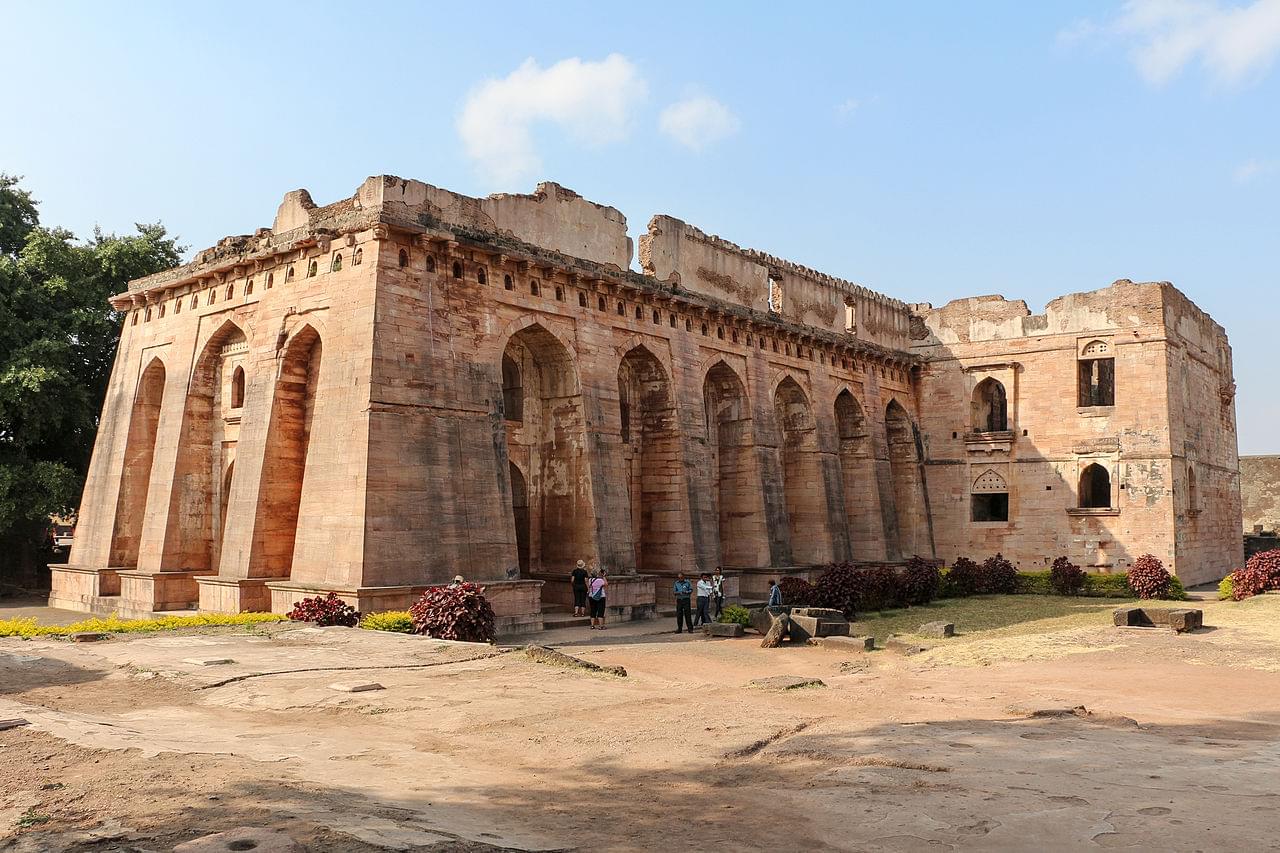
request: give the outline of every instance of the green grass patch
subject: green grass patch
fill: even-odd
[[[912,634],[924,623],[938,621],[955,623],[958,634],[966,635],[1012,628],[1014,633],[1039,633],[1081,627],[1110,625],[1112,610],[1130,603],[1140,603],[1133,599],[1106,599],[1042,595],[982,595],[962,598],[940,599],[928,604],[908,608],[858,614],[851,628],[852,634],[875,637],[880,643],[893,633]]]
[[[164,616],[151,619],[121,619],[114,615],[106,618],[95,617],[67,625],[41,625],[35,617],[0,620],[0,637],[12,637],[31,638],[44,636],[53,637],[63,637],[82,632],[113,633],[148,633],[188,628],[246,626],[287,621],[287,617],[279,614],[263,613],[243,613],[239,614],[196,614],[188,616]]]

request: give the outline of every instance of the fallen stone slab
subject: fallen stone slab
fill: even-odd
[[[227,658],[187,658],[182,662],[197,666],[214,666],[232,664],[234,660]]]
[[[703,626],[703,631],[707,636],[716,637],[742,637],[745,633],[743,626],[737,623],[710,623]]]
[[[71,634],[69,638],[71,642],[80,643],[102,641],[108,639],[109,635],[101,632],[80,632]]]
[[[1153,628],[1168,628],[1178,633],[1195,630],[1203,627],[1203,610],[1191,608],[1160,608],[1128,607],[1115,610],[1113,614],[1113,624],[1118,627]]]
[[[809,643],[826,648],[869,652],[875,650],[874,638],[869,636],[827,636],[812,639]]]
[[[600,673],[623,677],[627,675],[625,668],[621,666],[602,666],[546,647],[530,644],[525,649],[526,656],[532,661],[549,665],[582,670],[595,673]]]
[[[376,682],[342,682],[330,684],[329,689],[346,693],[356,693],[383,690],[384,686]]]
[[[16,728],[29,725],[29,721],[23,718],[13,718],[0,720],[0,731]]]
[[[883,644],[884,649],[895,653],[908,656],[920,653],[926,651],[927,647],[915,642],[896,636],[890,636]]]
[[[954,623],[935,621],[921,625],[918,629],[916,633],[921,636],[943,638],[950,638],[955,636],[955,628]]]
[[[826,687],[825,683],[821,679],[810,677],[779,675],[756,679],[749,682],[747,686],[752,688],[782,691],[815,687]]]
[[[831,608],[809,607],[793,607],[790,611],[791,617],[801,616],[830,621],[846,621],[843,611]]]
[[[767,634],[779,618],[787,616],[791,608],[784,606],[757,608],[751,610],[751,628],[761,634]]]
[[[781,646],[787,634],[790,620],[788,614],[782,613],[774,618],[761,643],[761,647],[766,648],[776,648]]]
[[[829,611],[837,614],[834,618],[800,615],[793,610],[789,617],[788,633],[792,642],[803,643],[813,638],[829,636],[843,636],[849,634],[849,624],[838,611]]]
[[[232,851],[253,851],[253,853],[303,853],[303,848],[285,833],[264,828],[250,827],[238,828],[201,837],[178,845],[173,848],[174,853],[228,853]]]

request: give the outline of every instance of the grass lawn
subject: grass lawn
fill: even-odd
[[[912,634],[923,624],[935,621],[954,622],[958,636],[997,632],[1005,636],[1043,633],[1082,627],[1111,625],[1111,612],[1120,607],[1135,605],[1136,600],[1035,595],[986,595],[939,600],[924,606],[859,614],[851,627],[853,634],[875,637],[879,643],[893,633]],[[1157,606],[1177,606],[1178,602],[1157,602]]]

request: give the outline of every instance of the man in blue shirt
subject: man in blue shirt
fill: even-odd
[[[775,580],[769,580],[769,588],[768,607],[781,606],[782,602],[781,589]]]
[[[677,629],[676,633],[682,633],[686,627],[692,632],[691,598],[693,591],[692,585],[685,577],[684,573],[679,573],[673,587],[673,591],[676,607]]]

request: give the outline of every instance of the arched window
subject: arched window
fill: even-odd
[[[1106,341],[1095,340],[1085,346],[1078,361],[1078,406],[1083,407],[1114,406],[1115,362],[1114,355]]]
[[[531,295],[536,296],[540,294],[540,287],[539,283],[537,279],[530,279],[530,289]]]
[[[193,293],[192,295],[190,308],[195,309],[198,307],[198,294]]]
[[[1009,504],[1008,486],[1003,477],[993,469],[987,469],[974,482],[971,489],[971,520],[975,522],[1008,522]]]
[[[363,256],[363,250],[361,246],[355,249],[353,256],[353,266],[357,266],[361,264]]]
[[[237,366],[234,371],[232,376],[230,400],[231,400],[231,408],[235,409],[243,407],[245,384],[245,378],[244,371],[242,366]]]
[[[641,320],[643,315],[643,310],[641,306],[637,305],[635,308],[635,320]]]
[[[427,255],[426,260],[426,271],[429,273],[434,273],[436,269],[436,263],[433,255]]]
[[[486,270],[482,267],[478,267],[476,277],[479,284],[483,285],[487,284],[487,275]]]
[[[560,286],[555,286],[555,297],[557,301],[564,301],[564,289]]]
[[[343,261],[341,253],[335,253],[331,262],[331,272],[337,272],[342,269]]]
[[[407,251],[401,249],[398,254],[398,265],[400,268],[404,268],[408,266],[409,258]]]
[[[152,310],[149,306],[145,310],[144,318],[144,322],[150,322],[152,318]]]
[[[229,300],[233,298],[234,294],[234,284],[229,284],[226,289],[225,300]]]
[[[207,301],[206,305],[212,305],[215,301],[215,289],[211,288],[208,292]]]
[[[175,309],[174,307],[174,313],[177,314],[181,312],[183,302],[182,297],[179,297],[174,300]]]
[[[1111,508],[1111,486],[1110,475],[1106,467],[1097,463],[1092,463],[1084,468],[1080,476],[1078,494],[1080,508]]]
[[[586,293],[579,291],[578,294],[578,301],[579,307],[586,308],[588,303],[587,300]]]
[[[507,421],[523,422],[523,392],[521,371],[519,365],[510,355],[504,354],[502,361],[502,393],[504,417]]]
[[[309,262],[307,270],[307,277],[313,277],[317,275],[318,269],[318,263],[314,260]]]
[[[463,274],[462,267],[460,263],[455,261],[452,266],[452,277],[455,279],[461,279]]]
[[[253,294],[254,284],[253,279],[249,279],[246,284],[245,295],[247,296]]]
[[[265,288],[268,289],[272,289],[273,285],[273,273],[269,273],[266,279],[266,283]]]
[[[136,325],[139,318],[140,312],[134,311],[132,316],[131,325]]]
[[[504,289],[511,292],[514,288],[514,283],[512,277],[508,274],[504,274],[503,281]]]
[[[972,428],[974,432],[1000,432],[1008,429],[1007,414],[1007,400],[1004,386],[994,378],[987,378],[978,383],[974,391],[972,406]]]
[[[295,271],[294,267],[291,263],[286,269],[285,281],[287,283],[293,280],[295,276]]]
[[[617,314],[620,316],[625,316],[625,311],[626,307],[625,302],[619,301],[617,308]]]
[[[158,317],[162,319],[165,315],[166,307],[165,303],[160,303],[158,307]]]
[[[606,300],[604,296],[598,296],[598,310],[603,311],[607,309]]]

